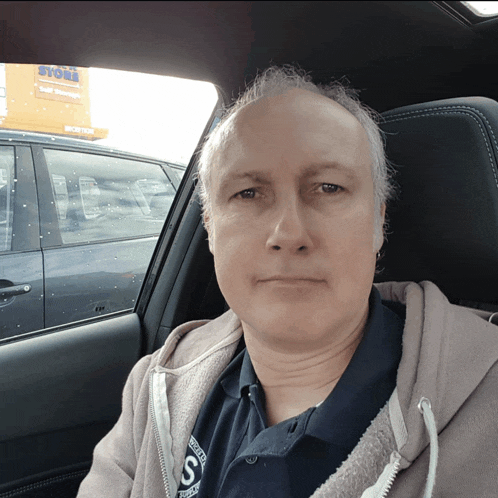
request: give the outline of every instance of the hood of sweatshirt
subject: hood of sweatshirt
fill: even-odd
[[[490,369],[498,360],[498,328],[486,320],[488,314],[451,304],[434,283],[424,281],[419,284],[403,282],[391,282],[376,285],[383,299],[397,301],[406,305],[406,320],[403,338],[403,352],[398,371],[396,392],[406,430],[405,434],[398,441],[398,450],[402,457],[402,468],[406,468],[429,445],[429,431],[419,406],[420,401],[424,398],[430,401],[430,408],[434,416],[437,433],[442,431],[484,378]]]

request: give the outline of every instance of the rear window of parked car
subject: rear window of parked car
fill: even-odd
[[[0,252],[10,250],[11,246],[12,236],[13,208],[14,191],[14,148],[7,146],[0,146]]]
[[[160,165],[106,156],[45,148],[44,152],[51,180],[63,244],[75,244],[103,240],[125,238],[159,234],[175,195],[175,190],[170,179]]]

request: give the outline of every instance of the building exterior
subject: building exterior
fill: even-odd
[[[87,68],[68,66],[13,64],[2,64],[0,66],[0,129],[28,131],[75,137],[90,140],[106,138],[109,130],[92,127],[90,108],[89,73]]]

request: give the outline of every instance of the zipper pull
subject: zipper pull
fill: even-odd
[[[365,490],[361,497],[362,498],[385,498],[391,488],[395,478],[399,470],[401,457],[395,450],[391,455],[389,463],[385,467],[382,473],[375,484]]]

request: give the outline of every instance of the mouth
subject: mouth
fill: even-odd
[[[300,284],[320,284],[326,282],[322,279],[315,278],[311,277],[293,276],[276,276],[259,280],[260,283],[269,283],[273,282],[278,283],[299,285]]]

